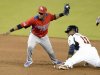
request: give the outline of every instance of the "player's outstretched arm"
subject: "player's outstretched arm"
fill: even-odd
[[[56,16],[56,20],[57,19],[63,16],[68,15],[69,15],[70,5],[69,4],[65,4],[64,7],[64,8],[63,12],[55,15]]]
[[[100,15],[99,17],[97,17],[96,21],[96,25],[97,27],[100,23]]]
[[[8,31],[2,35],[9,35],[10,33],[23,28],[20,24],[12,28]]]

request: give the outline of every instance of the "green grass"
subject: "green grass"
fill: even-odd
[[[65,16],[55,21],[51,22],[49,29],[49,31],[48,35],[51,37],[55,37],[66,38],[66,34],[64,32],[66,28],[69,24],[74,24],[78,26],[80,31],[80,33],[84,34],[85,35],[91,39],[92,40],[100,40],[100,28],[98,27],[96,27],[95,22],[97,16],[100,16],[100,0],[0,0],[0,33],[3,33],[7,31],[11,28],[24,21],[33,16],[37,14],[37,12],[38,6],[43,5],[47,7],[48,8],[48,12],[54,13],[55,14],[63,11],[63,7],[65,3],[69,3],[71,7],[70,14],[69,16]],[[29,27],[27,30],[23,29],[19,31],[14,32],[10,35],[21,35],[28,36],[30,29]]]

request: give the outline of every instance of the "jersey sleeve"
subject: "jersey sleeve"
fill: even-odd
[[[56,19],[56,16],[54,14],[50,14],[49,12],[50,20],[52,21]]]
[[[68,41],[69,46],[74,45],[74,49],[77,50],[79,49],[79,43],[76,39],[76,36],[69,36]],[[78,38],[78,37],[77,36],[77,38]]]
[[[21,23],[21,26],[25,28],[26,28],[32,25],[33,23],[34,25],[34,18],[33,17],[31,18],[26,21]]]
[[[73,44],[75,44],[74,39],[74,38],[71,34],[68,38],[68,42],[69,46]]]
[[[74,39],[72,35],[71,34],[68,38],[69,51],[68,52],[69,55],[73,55],[74,53],[75,47],[74,43],[75,45]]]

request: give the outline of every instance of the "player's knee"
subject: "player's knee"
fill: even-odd
[[[28,45],[28,49],[32,50],[33,48],[33,46],[32,45]]]
[[[48,53],[52,55],[53,53],[54,55],[54,51],[51,49],[52,50],[48,50]]]
[[[54,52],[51,52],[48,54],[53,55],[54,55]]]
[[[35,46],[35,44],[28,44],[28,48],[32,48],[32,50]]]
[[[95,66],[96,67],[100,67],[100,61],[96,63]]]

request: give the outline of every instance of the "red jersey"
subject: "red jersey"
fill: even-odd
[[[31,18],[25,22],[21,23],[21,26],[25,28],[31,26],[32,26],[32,30],[31,31],[32,33],[40,38],[45,36],[48,32],[48,29],[50,21],[57,19],[54,17],[56,16],[49,13],[46,13],[46,15],[44,19],[42,20],[39,19],[38,15],[34,17]]]

